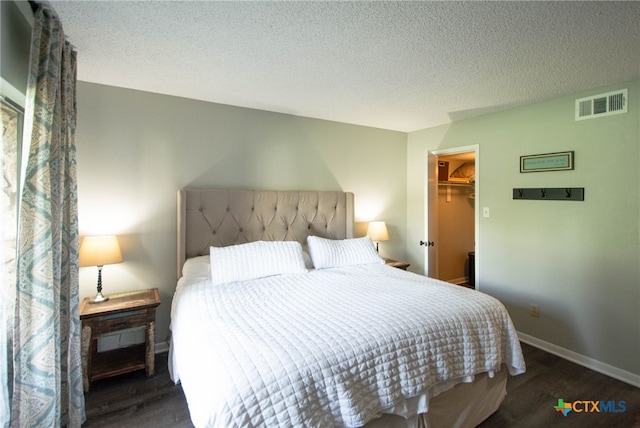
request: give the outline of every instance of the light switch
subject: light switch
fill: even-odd
[[[490,214],[489,207],[483,207],[483,217],[488,218],[490,217]]]

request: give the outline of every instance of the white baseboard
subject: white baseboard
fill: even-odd
[[[570,361],[582,366],[603,374],[613,378],[632,385],[636,387],[640,387],[640,375],[635,374],[618,368],[567,349],[545,341],[524,333],[518,332],[519,339],[523,342]]]
[[[169,343],[166,341],[162,341],[164,342],[156,342],[155,345],[155,354],[166,352],[170,351],[169,350]]]

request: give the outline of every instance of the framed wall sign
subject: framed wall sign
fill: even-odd
[[[574,170],[574,151],[568,151],[566,152],[550,153],[544,154],[521,156],[520,159],[520,173],[531,172]]]

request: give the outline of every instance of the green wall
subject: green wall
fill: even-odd
[[[491,218],[480,218],[476,255],[479,289],[499,298],[507,306],[516,326],[530,341],[605,370],[640,384],[640,212],[640,174],[640,80],[623,84],[591,90],[546,102],[410,133],[408,137],[407,177],[408,205],[407,236],[426,236],[424,225],[425,159],[427,151],[478,144],[480,165],[476,192],[478,207],[490,207]],[[574,99],[628,87],[630,104],[629,113],[575,122],[574,117]],[[575,150],[575,170],[521,174],[519,168],[519,156]],[[585,202],[512,200],[512,189],[519,187],[585,187]],[[406,249],[414,271],[424,270],[422,247],[410,244]],[[531,304],[539,304],[540,319],[529,316]]]

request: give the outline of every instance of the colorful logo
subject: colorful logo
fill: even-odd
[[[607,401],[601,400],[597,401],[587,400],[579,400],[571,403],[563,401],[565,399],[558,399],[558,404],[554,408],[557,412],[561,412],[566,417],[569,412],[573,411],[576,413],[619,413],[626,411],[626,401]]]
[[[558,399],[558,405],[553,407],[555,408],[557,412],[561,412],[566,417],[567,415],[572,409],[571,403],[565,403],[563,399]]]

